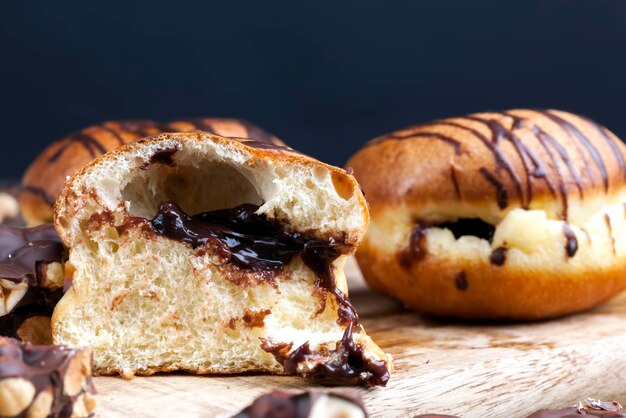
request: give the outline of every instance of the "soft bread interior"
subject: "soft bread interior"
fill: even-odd
[[[76,268],[73,285],[56,308],[53,320],[54,343],[89,346],[94,350],[95,372],[129,375],[179,369],[203,373],[230,373],[256,370],[282,372],[282,367],[271,354],[261,348],[261,338],[276,344],[292,344],[294,349],[307,342],[318,352],[332,352],[346,327],[338,323],[337,301],[317,285],[316,275],[297,257],[269,277],[240,269],[223,260],[208,247],[193,249],[190,245],[164,237],[147,234],[139,227],[119,228],[130,216],[152,219],[162,201],[175,201],[188,215],[250,203],[261,206],[258,212],[281,223],[284,228],[310,234],[318,239],[344,240],[346,252],[332,263],[337,285],[345,294],[347,290],[342,268],[346,257],[361,239],[367,224],[367,210],[361,193],[351,176],[295,154],[269,150],[260,153],[237,142],[202,134],[163,136],[146,142],[134,144],[100,158],[79,173],[68,183],[57,204],[56,224],[60,234],[71,247],[70,260]],[[363,347],[365,355],[380,360],[386,357],[360,328],[354,335],[355,342]],[[164,149],[175,150],[170,161],[149,163],[155,154]]]

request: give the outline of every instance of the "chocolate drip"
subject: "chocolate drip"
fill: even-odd
[[[594,127],[600,134],[610,148],[616,159],[619,168],[622,173],[624,179],[626,180],[626,162],[621,150],[616,142],[609,134],[606,128],[599,125],[590,119],[584,117],[582,118],[594,126]]]
[[[577,139],[586,149],[598,168],[601,174],[605,191],[608,191],[608,176],[605,164],[602,159],[597,150],[589,140],[582,132],[571,123],[555,114],[552,110],[538,110],[536,111],[546,116],[568,133],[571,139]],[[588,173],[591,181],[594,182],[594,180],[590,170]]]
[[[609,235],[611,242],[613,255],[616,255],[616,252],[615,239],[613,235],[613,230],[611,221],[610,217],[608,213],[604,213],[604,218],[609,234]]]
[[[174,154],[180,150],[178,147],[171,147],[159,150],[153,154],[149,161],[150,162],[143,163],[139,169],[146,170],[153,164],[157,163],[165,165],[173,166],[174,164],[172,157]]]
[[[494,187],[496,191],[496,198],[499,209],[505,209],[508,205],[508,194],[507,190],[501,182],[485,167],[481,167],[479,171],[487,181],[489,181]]]
[[[70,371],[70,361],[77,354],[77,350],[63,346],[45,345],[32,345],[28,343],[20,343],[16,340],[0,337],[0,379],[18,377],[32,383],[35,388],[35,397],[44,390],[51,390],[53,399],[48,416],[53,417],[68,418],[72,415],[73,403],[83,393],[95,393],[91,376],[87,376],[85,385],[76,396],[70,396],[64,393],[64,378]],[[27,416],[28,409],[19,414],[16,418],[23,418]]]
[[[244,204],[232,209],[222,209],[189,216],[173,202],[165,202],[159,206],[158,213],[152,221],[137,217],[129,218],[126,223],[117,227],[120,232],[127,230],[129,226],[147,223],[154,232],[168,238],[189,244],[195,249],[208,243],[219,246],[221,253],[240,269],[265,272],[275,271],[290,263],[295,256],[299,255],[307,267],[315,273],[318,286],[334,295],[339,307],[339,323],[344,325],[348,323],[358,323],[358,316],[348,297],[336,286],[332,264],[346,249],[345,245],[337,242],[312,239],[298,233],[288,233],[280,226],[255,213],[260,207],[252,204]]]
[[[399,263],[406,269],[410,269],[413,264],[423,259],[427,253],[426,247],[427,241],[426,231],[427,225],[417,222],[410,234],[409,245],[400,255]]]
[[[474,236],[492,242],[493,236],[495,232],[495,226],[492,225],[478,218],[462,218],[454,222],[447,222],[436,225],[438,227],[447,229],[451,231],[457,240],[458,239],[463,236]]]
[[[461,193],[460,188],[457,177],[456,170],[455,166],[452,163],[450,166],[450,177],[452,181],[455,192],[456,197],[461,200]]]
[[[566,238],[566,242],[565,249],[567,256],[571,258],[575,255],[578,250],[578,242],[575,234],[567,222],[563,222],[563,230]]]
[[[322,354],[312,352],[308,342],[288,353],[293,345],[273,345],[268,341],[262,339],[262,348],[273,355],[278,362],[282,364],[286,372],[290,374],[298,373],[298,365],[304,362],[316,364],[306,373],[306,377],[319,378],[329,378],[341,380],[359,380],[367,384],[385,386],[390,376],[384,360],[378,361],[366,356],[362,345],[354,343],[353,334],[353,324],[349,323],[344,333],[342,339],[338,341],[334,351]],[[329,363],[328,356],[333,359]]]
[[[468,288],[468,283],[467,279],[466,274],[465,272],[461,272],[456,276],[455,281],[455,285],[458,290],[462,291],[466,291]]]
[[[503,247],[499,247],[494,250],[493,251],[490,257],[490,259],[491,263],[497,266],[501,266],[505,263],[506,259],[506,256],[507,248]]]

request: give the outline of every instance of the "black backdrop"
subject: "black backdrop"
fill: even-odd
[[[160,120],[203,115],[242,117],[258,123],[298,149],[333,164],[342,164],[365,140],[388,131],[433,118],[490,109],[518,107],[555,107],[586,114],[626,138],[626,2],[620,0],[460,1],[355,1],[321,0],[305,3],[297,1],[122,1],[93,1],[5,0],[0,1],[1,91],[0,178],[18,178],[31,159],[48,143],[66,133],[102,120],[121,118],[152,118]]]

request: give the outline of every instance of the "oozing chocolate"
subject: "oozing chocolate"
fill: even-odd
[[[303,261],[316,275],[319,287],[333,293],[340,306],[339,315],[341,324],[359,321],[356,312],[346,296],[336,287],[331,263],[347,250],[343,243],[312,239],[298,233],[288,233],[279,225],[269,221],[263,216],[255,213],[260,206],[246,204],[230,209],[221,209],[189,216],[173,202],[165,202],[159,206],[157,214],[152,220],[135,217],[129,219],[126,224],[140,224],[147,223],[156,234],[189,244],[194,249],[209,243],[219,245],[221,249],[220,253],[225,254],[233,264],[242,269],[257,271],[271,271],[283,268],[296,256],[300,255]],[[122,230],[128,227],[123,225],[117,228]]]
[[[261,396],[254,400],[252,404],[231,418],[312,418],[311,414],[316,403],[326,396],[330,397],[334,397],[347,402],[361,409],[364,417],[368,416],[360,399],[341,392],[330,392],[326,393],[318,391],[311,391],[298,394],[293,394],[283,391],[277,390]],[[341,411],[333,410],[334,413],[339,415],[345,418],[351,418],[347,411]],[[319,417],[324,416],[328,416],[329,411],[321,411]]]
[[[583,416],[593,417],[614,418],[626,418],[626,412],[618,402],[605,402],[598,400],[588,398],[578,403],[578,407],[573,407],[557,409],[546,409],[540,410],[528,416],[527,418],[575,418]]]
[[[337,342],[335,350],[322,354],[311,352],[308,341],[291,352],[292,344],[283,344],[275,345],[266,340],[262,339],[262,348],[273,355],[278,362],[282,364],[286,372],[292,374],[298,373],[298,365],[306,360],[316,364],[312,369],[306,372],[306,377],[319,378],[328,378],[342,380],[357,380],[368,384],[385,386],[390,376],[386,364],[382,361],[377,361],[365,356],[363,346],[355,343],[353,337],[353,326],[351,322],[346,329],[341,340]],[[334,358],[333,362],[328,362],[328,358]]]
[[[56,418],[68,418],[72,416],[73,406],[79,396],[86,393],[95,395],[95,390],[92,383],[91,375],[81,376],[85,371],[80,369],[80,364],[71,364],[72,358],[80,354],[81,349],[74,349],[62,346],[39,346],[26,343],[21,343],[13,339],[0,337],[0,384],[6,378],[20,378],[32,384],[35,390],[34,400],[41,391],[49,391],[52,396],[52,402],[49,413],[45,416]],[[74,394],[67,394],[69,388],[65,387],[69,379],[72,385],[77,387],[78,393]],[[25,410],[10,418],[24,418],[28,416],[28,406]],[[69,370],[73,367],[80,370]],[[0,398],[0,402],[7,401]]]
[[[384,362],[376,362],[365,357],[362,347],[354,343],[352,333],[353,327],[359,324],[358,316],[348,297],[336,285],[332,264],[338,257],[347,251],[347,246],[341,242],[325,241],[311,238],[299,233],[288,232],[276,222],[269,221],[265,216],[256,214],[260,206],[244,204],[231,209],[221,209],[189,216],[173,202],[166,202],[159,206],[157,214],[152,220],[136,217],[129,218],[126,223],[118,227],[118,231],[126,231],[130,225],[146,225],[156,234],[188,244],[194,249],[209,244],[220,247],[219,253],[240,269],[253,271],[274,272],[289,264],[294,257],[300,256],[305,265],[315,273],[317,287],[333,294],[338,305],[338,324],[348,326],[342,338],[337,344],[338,362],[331,364],[320,365],[309,375],[313,377],[358,378],[369,383],[383,385],[388,381],[389,373]],[[311,356],[315,356],[307,342],[289,355],[285,354],[286,344],[277,347],[265,342],[262,347],[273,354],[284,367],[287,373],[296,373],[298,363]]]
[[[447,222],[436,225],[438,227],[447,229],[451,231],[457,240],[458,239],[463,236],[475,236],[486,240],[492,242],[493,237],[495,230],[495,226],[488,223],[478,218],[462,218],[453,222]]]
[[[410,269],[413,264],[423,259],[426,255],[427,251],[426,246],[427,242],[427,238],[426,234],[427,224],[418,221],[411,231],[408,246],[400,255],[399,260],[400,264],[406,269]]]

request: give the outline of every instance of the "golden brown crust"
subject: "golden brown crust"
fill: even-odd
[[[483,319],[487,318],[525,320],[548,318],[588,309],[613,297],[626,287],[626,259],[616,261],[611,268],[599,271],[595,265],[585,269],[565,268],[557,272],[553,268],[542,270],[526,270],[494,265],[487,259],[478,259],[471,261],[460,259],[445,259],[428,255],[418,262],[405,267],[394,256],[392,260],[365,242],[357,251],[357,261],[368,283],[373,289],[402,301],[408,306],[418,311],[444,317]]]
[[[370,229],[357,253],[359,264],[368,283],[375,289],[398,299],[414,309],[436,315],[466,318],[496,318],[533,319],[551,317],[590,308],[614,296],[626,287],[626,254],[621,250],[626,186],[626,147],[608,130],[583,117],[556,110],[517,110],[483,113],[436,121],[398,131],[373,140],[353,156],[348,163],[367,195],[372,219]],[[470,231],[459,232],[457,220],[476,218],[484,222],[481,228],[492,228],[490,237],[479,237]],[[497,252],[516,247],[517,256],[507,261]],[[531,213],[545,213],[544,220],[536,224]],[[497,237],[506,235],[507,239],[494,243],[494,229]],[[473,242],[459,238],[474,235]]]
[[[22,189],[19,199],[24,218],[29,225],[33,225],[52,221],[52,208],[54,201],[59,194],[67,178],[73,175],[76,170],[95,158],[110,150],[144,137],[165,132],[207,131],[222,136],[247,138],[278,145],[285,145],[282,141],[255,125],[242,120],[221,118],[198,118],[180,120],[164,123],[146,120],[109,121],[94,125],[69,135],[51,144],[31,163],[22,180]]]
[[[408,206],[416,213],[433,201],[440,205],[455,205],[459,202],[485,204],[487,200],[495,210],[505,210],[511,207],[532,208],[543,199],[554,199],[560,202],[560,217],[567,217],[569,199],[597,193],[610,192],[622,187],[626,179],[625,147],[617,137],[606,129],[583,117],[557,110],[533,110],[519,109],[502,112],[481,113],[435,121],[397,131],[373,140],[353,156],[348,163],[365,191],[373,213],[379,208],[400,204]]]
[[[55,227],[61,238],[68,247],[75,245],[68,236],[66,229],[61,223],[74,217],[79,208],[67,205],[67,202],[77,203],[77,199],[73,195],[77,193],[75,185],[94,166],[100,165],[132,151],[148,142],[153,143],[161,140],[194,141],[213,141],[219,144],[232,145],[248,153],[252,156],[251,160],[258,159],[264,159],[289,164],[299,164],[326,169],[330,172],[335,184],[341,184],[342,193],[346,194],[345,189],[350,188],[353,194],[357,196],[357,203],[362,215],[363,222],[362,230],[358,231],[352,236],[345,236],[345,244],[357,246],[360,242],[369,222],[369,212],[367,203],[356,179],[344,169],[327,164],[300,153],[286,146],[253,140],[246,138],[223,137],[205,132],[188,132],[184,133],[166,133],[139,140],[116,148],[81,167],[65,184],[56,202],[54,210],[54,219]]]

